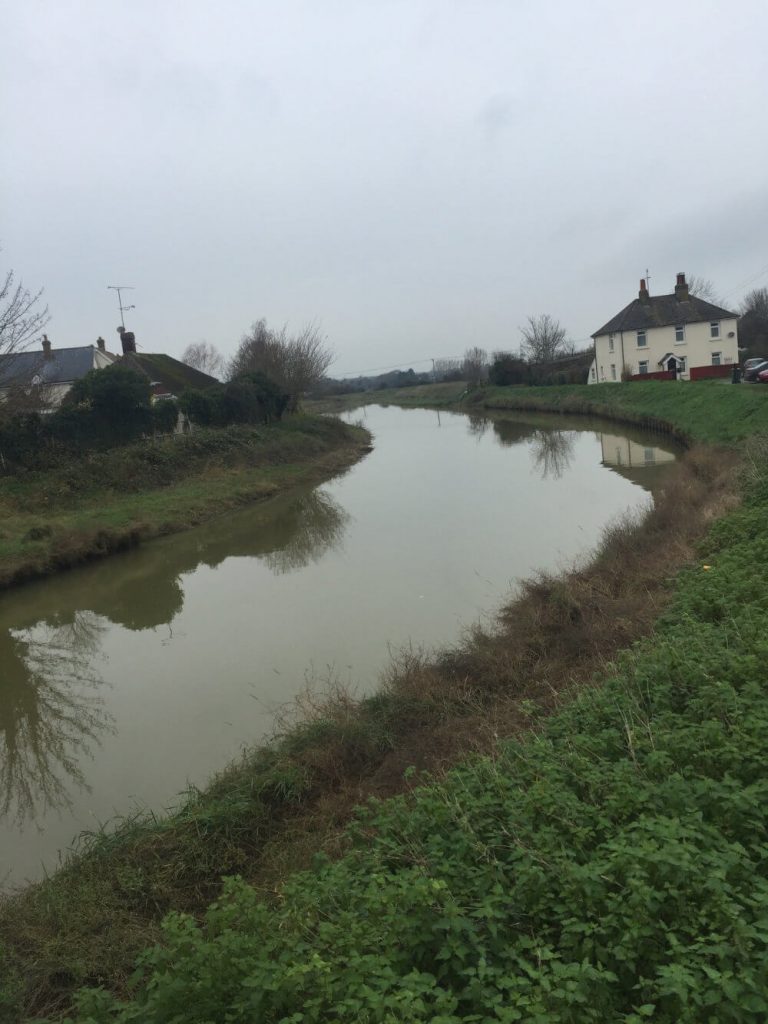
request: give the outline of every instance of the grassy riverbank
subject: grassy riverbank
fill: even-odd
[[[768,477],[765,446],[751,446],[744,505],[711,528],[696,563],[683,573],[653,636],[607,666],[601,681],[552,716],[542,719],[535,703],[526,710],[535,725],[529,736],[500,742],[493,752],[404,797],[368,806],[348,834],[349,848],[339,860],[322,859],[280,888],[279,899],[266,901],[244,882],[232,882],[201,923],[176,915],[166,922],[162,944],[144,956],[137,998],[121,1008],[100,992],[83,1002],[79,1021],[161,1022],[344,1021],[535,1021],[544,1024],[762,1022],[768,1017],[768,787],[766,657]]]
[[[768,387],[757,385],[734,386],[721,381],[701,382],[693,384],[650,381],[587,386],[520,387],[481,387],[470,391],[465,383],[438,384],[332,398],[316,404],[319,409],[338,410],[364,404],[388,403],[417,407],[458,408],[466,411],[493,410],[516,410],[595,415],[670,433],[689,443],[700,442],[722,446],[737,443],[756,433],[768,430]]]
[[[325,416],[295,416],[268,427],[239,426],[215,430],[199,430],[188,436],[166,436],[98,453],[91,453],[47,472],[33,472],[0,478],[0,587],[9,586],[121,550],[151,538],[189,528],[232,509],[272,495],[285,488],[322,479],[351,464],[371,440],[366,432]]]
[[[170,909],[199,915],[217,894],[222,874],[242,874],[272,909],[253,911],[292,937],[278,954],[287,965],[299,948],[308,962],[328,954],[312,925],[303,948],[273,905],[294,906],[281,895],[290,870],[308,866],[318,849],[342,859],[345,871],[361,857],[344,828],[357,803],[410,789],[430,771],[438,776],[472,752],[493,755],[492,765],[504,764],[498,737],[524,736],[561,707],[573,693],[601,678],[608,663],[649,630],[664,608],[678,632],[683,628],[673,609],[683,600],[672,585],[676,568],[690,563],[712,522],[734,506],[739,485],[733,480],[734,455],[705,450],[688,453],[651,514],[643,523],[617,523],[591,564],[563,578],[531,580],[520,600],[503,609],[493,629],[471,631],[452,649],[432,658],[408,652],[393,663],[377,696],[356,702],[340,691],[305,709],[303,717],[270,747],[251,753],[168,819],[130,820],[114,834],[91,837],[79,857],[51,878],[5,901],[0,910],[0,948],[4,949],[5,1004],[20,1015],[61,1015],[79,984],[101,985],[125,996],[136,952],[160,937],[160,919]],[[182,980],[201,941],[212,962],[230,939],[248,950],[238,970],[262,970],[249,942],[253,922],[241,901],[243,932],[234,925],[209,948],[198,936],[184,952],[176,949],[183,1003],[196,1001]],[[753,481],[749,499],[751,534],[739,540],[738,511],[723,522],[734,523],[734,544],[747,545],[768,502]],[[333,922],[334,908],[326,899],[326,867],[298,884],[306,895],[315,887],[320,912]],[[720,525],[701,550],[708,561],[730,550],[730,525]],[[398,906],[400,871],[378,865],[373,874],[384,870],[382,892]],[[175,1004],[160,981],[165,1010],[137,1010],[136,1020],[171,1020]],[[456,820],[437,814],[434,841],[455,845]],[[317,995],[319,1019],[362,1019]],[[371,959],[368,970],[374,977],[400,977],[397,957],[391,964]],[[217,987],[218,1011],[202,1019],[221,1020],[238,996]],[[513,766],[503,768],[507,791],[524,795],[529,781],[516,779]],[[299,997],[283,977],[276,995],[297,1011]],[[698,636],[698,610],[684,599],[691,637]],[[395,866],[408,855],[390,838]],[[430,860],[425,870],[429,892],[433,877],[443,885]],[[333,967],[353,999],[354,981]],[[539,1020],[586,1020],[590,1017],[549,1015]],[[360,914],[373,920],[380,911],[360,905]],[[755,600],[765,600],[768,587],[759,585]],[[417,1011],[394,1019],[423,1019]],[[305,978],[314,985],[319,978],[310,970]],[[371,1009],[370,1020],[389,1019]],[[477,1013],[487,996],[477,994]],[[222,984],[229,975],[217,967]],[[214,983],[206,972],[202,987]],[[496,844],[509,844],[501,832]]]

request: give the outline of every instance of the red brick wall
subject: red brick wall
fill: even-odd
[[[691,367],[690,372],[690,380],[730,377],[733,370],[733,364],[722,364],[720,365],[705,365],[697,367]]]

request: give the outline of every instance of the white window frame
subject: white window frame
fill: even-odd
[[[679,373],[682,374],[687,373],[687,357],[683,356],[679,358]]]
[[[675,344],[681,344],[685,343],[685,324],[679,324],[675,326]]]
[[[596,367],[592,365],[591,370],[591,376],[593,381],[597,380],[596,379]]]
[[[714,321],[710,323],[710,339],[719,339],[721,335],[720,332],[720,321]]]
[[[647,348],[647,335],[645,329],[641,329],[636,331],[637,339],[637,348]]]
[[[615,364],[611,364],[611,379],[616,382],[617,378],[616,366]]]
[[[608,339],[608,349],[609,353],[614,353],[614,333],[610,333]]]
[[[648,374],[649,360],[638,361],[638,374],[644,375]]]
[[[722,360],[722,352],[718,351],[711,353],[712,361],[711,365],[716,366],[723,365]]]

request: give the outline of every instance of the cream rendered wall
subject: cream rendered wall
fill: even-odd
[[[684,342],[676,342],[675,325],[646,329],[646,347],[637,347],[637,330],[614,332],[614,353],[610,352],[610,340],[607,334],[597,336],[595,340],[595,375],[590,371],[590,383],[600,381],[612,382],[611,365],[616,366],[616,379],[621,380],[622,358],[622,336],[623,332],[624,361],[631,374],[638,374],[640,361],[647,360],[649,373],[660,372],[659,360],[669,352],[686,359],[686,372],[681,375],[683,379],[688,379],[690,367],[707,366],[712,365],[712,352],[721,352],[721,364],[732,364],[738,362],[737,318],[720,319],[720,337],[715,339],[710,337],[710,321],[684,325]]]

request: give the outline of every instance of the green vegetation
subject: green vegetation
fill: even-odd
[[[0,905],[0,1003],[10,1014],[62,1018],[78,985],[90,985],[73,1017],[82,1024],[200,1021],[538,1021],[542,1024],[761,1021],[768,1017],[768,897],[765,727],[768,723],[768,695],[764,689],[768,480],[765,444],[753,439],[736,489],[733,452],[689,452],[646,520],[615,524],[591,564],[560,578],[533,579],[490,629],[474,629],[453,648],[430,659],[408,651],[393,665],[378,695],[357,702],[337,691],[267,748],[252,752],[168,818],[128,821],[114,833],[92,836],[65,869]],[[727,419],[718,403],[730,403],[729,440],[763,422],[760,391],[696,384],[708,396],[711,420]],[[661,419],[662,385],[609,386],[622,418]],[[606,388],[480,390],[483,403],[499,394],[566,405],[604,400]],[[677,431],[689,437],[705,429],[704,412],[694,404],[672,410]],[[455,403],[464,388],[427,392],[433,402]],[[751,428],[736,423],[738,402],[744,417],[752,406]],[[344,831],[354,806],[376,796]],[[222,875],[237,875],[214,905]],[[133,955],[144,946],[139,974],[132,978]],[[442,769],[476,755],[446,775]]]
[[[214,430],[197,430],[189,435],[161,436],[61,460],[47,471],[30,471],[0,478],[0,586],[12,584],[126,548],[151,537],[184,529],[243,504],[275,494],[281,488],[322,478],[352,463],[369,439],[367,434],[333,419],[298,416],[272,426],[235,426]]]
[[[745,504],[714,525],[650,638],[621,655],[600,688],[591,688],[547,718],[532,699],[525,704],[531,734],[497,744],[492,755],[475,759],[432,784],[361,810],[347,835],[348,850],[334,862],[323,856],[280,888],[278,900],[266,900],[243,881],[231,880],[201,921],[178,913],[166,918],[161,941],[142,956],[133,999],[121,1004],[101,989],[83,995],[75,1019],[84,1023],[192,1021],[461,1021],[606,1022],[680,1024],[761,1021],[768,1015],[768,866],[768,768],[764,737],[768,724],[765,635],[768,486],[765,446],[752,445]],[[283,774],[283,794],[299,800],[307,780]]]

